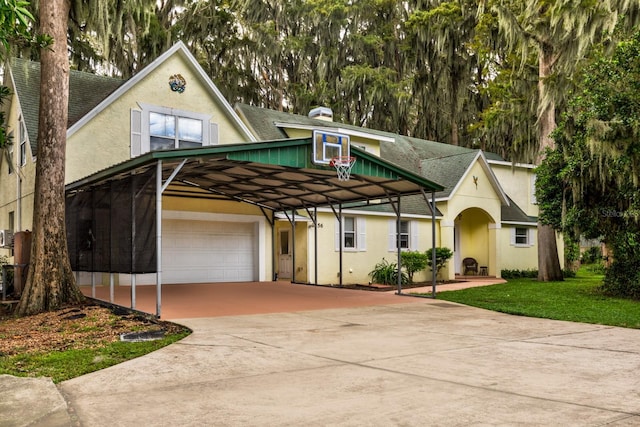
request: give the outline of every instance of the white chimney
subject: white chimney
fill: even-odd
[[[333,113],[331,109],[332,108],[324,107],[319,107],[312,109],[309,113],[309,118],[317,119],[332,122],[333,120]]]

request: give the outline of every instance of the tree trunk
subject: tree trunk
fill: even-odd
[[[544,159],[546,149],[552,149],[556,146],[550,135],[556,128],[555,113],[555,104],[550,97],[547,101],[546,86],[546,79],[551,75],[554,56],[552,46],[542,44],[539,59],[539,80],[538,84],[539,96],[539,101],[545,106],[543,110],[539,112],[539,125],[540,137],[538,158],[537,165]],[[563,280],[563,272],[561,268],[557,248],[556,235],[555,231],[551,226],[538,223],[538,281],[556,281]]]
[[[65,222],[65,194],[64,190],[66,137],[68,109],[69,69],[66,38],[69,3],[65,0],[53,0],[40,7],[41,31],[53,37],[53,46],[41,49],[41,74],[36,173],[31,263],[26,284],[17,309],[18,315],[26,315],[55,309],[80,302],[84,299],[75,282],[68,255]]]

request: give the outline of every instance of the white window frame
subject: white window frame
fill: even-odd
[[[537,174],[532,174],[530,178],[530,187],[531,195],[530,200],[531,204],[535,205],[537,204],[536,191]]]
[[[28,141],[25,123],[22,116],[19,119],[19,161],[19,166],[23,168],[26,164],[27,152],[27,143]]]
[[[407,235],[407,247],[402,247],[400,251],[414,251],[418,250],[418,222],[415,220],[407,220],[401,219],[401,223],[407,224],[407,233],[401,233]],[[389,233],[388,250],[391,252],[397,252],[397,219],[389,220]]]
[[[9,144],[7,145],[8,153],[8,159],[7,159],[10,163],[8,169],[8,173],[9,175],[13,173],[13,170],[15,166],[14,153],[14,148],[13,144]]]
[[[511,228],[511,245],[515,247],[530,247],[534,246],[534,241],[533,228],[529,227],[523,227],[515,226]],[[517,241],[520,236],[520,238],[525,237],[527,242],[522,243]],[[520,230],[524,230],[526,234],[518,234],[517,231]]]
[[[131,109],[131,156],[136,157],[151,151],[150,144],[150,114],[155,113],[180,118],[184,118],[198,120],[202,122],[202,146],[218,145],[218,124],[211,122],[212,115],[193,112],[167,107],[158,106],[144,103],[138,103],[142,110]],[[176,135],[176,141],[178,141],[178,135]]]
[[[340,226],[337,217],[335,223],[335,250],[339,252],[341,244],[343,251],[350,252],[366,251],[366,220],[364,217],[353,215],[342,215],[343,220],[342,235],[340,235]],[[353,247],[346,247],[345,242],[347,233],[353,234],[354,243]],[[354,230],[350,231],[346,231],[344,226],[345,224],[345,219],[353,219]]]

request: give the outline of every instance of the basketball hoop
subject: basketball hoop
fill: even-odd
[[[356,161],[356,157],[346,156],[339,156],[331,159],[329,165],[337,170],[338,181],[345,181],[349,180],[351,170]]]

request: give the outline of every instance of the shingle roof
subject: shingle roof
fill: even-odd
[[[95,75],[90,73],[71,70],[69,78],[68,128],[73,125],[125,82],[125,80]],[[12,58],[10,67],[14,85],[19,98],[23,116],[27,127],[32,152],[35,156],[37,142],[40,74],[40,63],[17,58]]]
[[[503,205],[501,208],[501,222],[511,222],[530,223],[534,226],[537,222],[537,218],[529,216],[509,197],[509,206]]]
[[[445,187],[445,190],[436,194],[437,198],[448,197],[478,154],[479,150],[462,147],[370,129],[365,129],[353,125],[333,123],[322,120],[314,119],[305,116],[265,109],[244,104],[236,104],[236,110],[245,117],[259,137],[266,140],[285,137],[284,130],[277,128],[276,123],[325,127],[334,125],[344,129],[361,131],[395,140],[391,142],[381,139],[380,146],[380,155],[383,159],[424,177]],[[403,211],[407,212],[410,206],[417,206],[415,210],[424,213],[427,206],[422,199],[417,197],[415,201],[409,202]],[[484,153],[487,158],[501,160],[499,156],[492,153]]]

